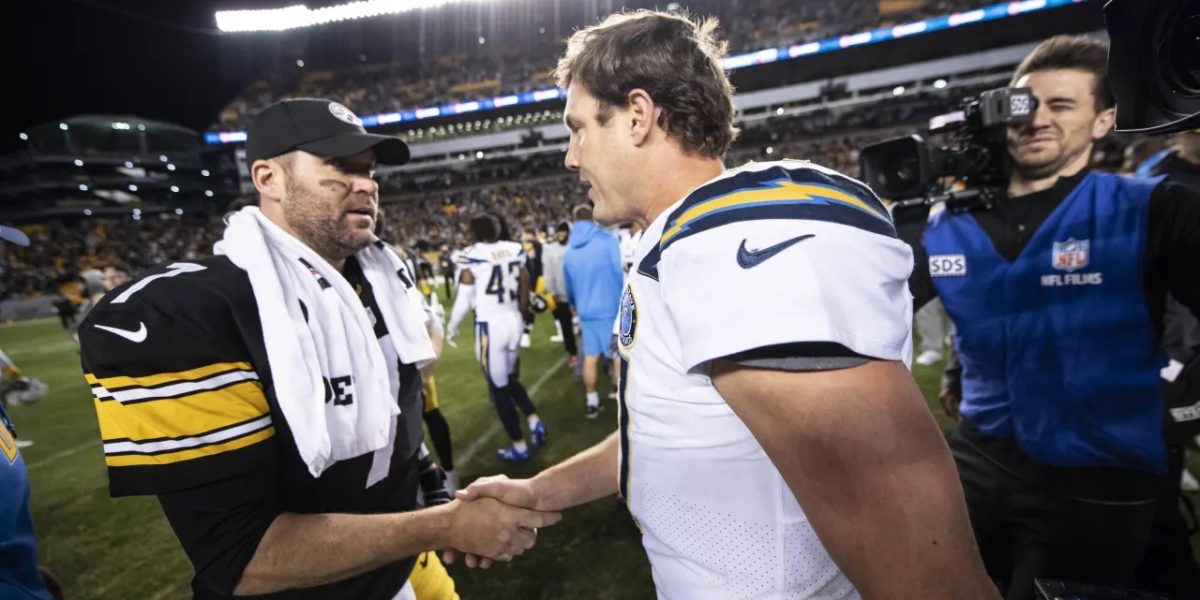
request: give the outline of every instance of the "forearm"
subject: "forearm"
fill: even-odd
[[[531,482],[538,498],[538,510],[557,511],[594,501],[618,493],[618,434],[614,433],[603,441],[563,462],[540,473]]]
[[[530,305],[530,282],[526,273],[522,273],[518,285],[518,307],[522,315],[527,317],[531,314]]]
[[[436,549],[446,545],[442,536],[450,524],[445,509],[438,507],[415,512],[380,514],[304,514],[286,513],[276,517],[262,538],[253,557],[247,565],[235,590],[236,595],[264,594],[289,589],[311,587],[346,579],[427,550]]]
[[[451,335],[455,334],[459,326],[469,310],[471,309],[471,300],[474,294],[474,288],[473,284],[460,284],[456,296],[454,304],[452,309],[450,321],[446,331]]]

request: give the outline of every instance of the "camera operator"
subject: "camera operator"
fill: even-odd
[[[1008,128],[1007,147],[1011,169],[1006,196],[989,209],[940,211],[924,226],[912,287],[918,308],[936,296],[941,299],[955,327],[954,344],[962,370],[960,387],[948,390],[947,410],[962,420],[950,438],[980,550],[989,571],[1009,600],[1033,598],[1035,577],[1126,587],[1145,549],[1166,464],[1159,371],[1166,362],[1160,341],[1165,298],[1168,292],[1197,314],[1200,304],[1200,194],[1174,183],[1130,178],[1088,170],[1093,144],[1113,129],[1114,99],[1108,86],[1105,44],[1088,38],[1061,36],[1042,42],[1017,68],[1010,85],[1030,88],[1039,102],[1031,121]]]

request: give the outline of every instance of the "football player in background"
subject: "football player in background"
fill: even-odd
[[[423,407],[423,420],[440,461],[440,468],[444,474],[445,484],[451,494],[458,489],[458,478],[454,470],[452,439],[449,425],[440,409],[435,372],[436,362],[421,368]],[[416,279],[415,285],[421,290],[425,310],[428,316],[428,331],[437,355],[441,357],[445,333],[443,329],[444,311],[433,287],[429,282],[428,269],[422,268],[421,256],[409,248],[393,243],[391,247]],[[382,239],[386,236],[385,211],[381,207],[377,212],[376,235]]]
[[[517,377],[520,340],[524,330],[524,315],[529,311],[530,285],[529,274],[525,266],[526,255],[520,243],[500,240],[502,220],[490,215],[482,215],[470,220],[470,226],[475,243],[463,251],[459,258],[461,269],[459,285],[446,338],[452,345],[458,328],[468,311],[475,308],[475,352],[489,386],[489,394],[512,445],[497,451],[497,457],[504,461],[523,461],[530,457],[530,446],[536,448],[545,444],[547,431],[525,389]],[[519,423],[516,406],[526,415],[530,434],[528,445]]]
[[[531,288],[535,295],[540,294],[545,290],[543,276],[544,271],[543,258],[543,245],[537,237],[536,231],[530,227],[522,231],[521,239],[526,255],[526,268],[529,273]],[[525,328],[521,340],[521,348],[531,347],[531,335],[533,330],[535,313],[532,309],[525,316]]]
[[[641,11],[613,16],[572,36],[555,75],[568,97],[564,117],[571,135],[565,165],[588,183],[598,222],[635,222],[645,229],[621,303],[619,431],[606,440],[531,479],[484,478],[458,494],[465,499],[494,497],[512,504],[557,510],[620,493],[638,523],[660,598],[998,599],[980,559],[951,455],[910,372],[912,301],[906,283],[914,262],[882,204],[866,186],[836,172],[799,161],[754,163],[726,172],[722,160],[736,133],[731,87],[720,63],[725,47],[716,39],[716,21],[695,22],[673,13]]]

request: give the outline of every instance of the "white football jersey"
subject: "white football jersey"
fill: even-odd
[[[622,236],[620,240],[620,252],[623,271],[627,276],[632,266],[633,260],[638,244],[642,237],[643,232],[639,231],[636,233],[632,233]]]
[[[522,244],[509,241],[500,241],[492,243],[476,243],[465,249],[458,257],[459,268],[470,270],[474,277],[474,302],[476,321],[486,321],[511,313],[520,314],[518,299],[519,276],[526,263],[526,255]]]
[[[836,342],[866,357],[908,361],[911,354],[911,297],[906,283],[914,263],[909,247],[898,239],[887,211],[864,184],[829,170],[799,160],[752,164],[722,174],[671,207],[650,224],[639,243],[621,303],[618,341],[621,356],[620,399],[620,490],[641,530],[660,599],[854,599],[860,596],[827,553],[788,486],[753,435],[720,396],[707,374],[710,361],[768,347],[803,342]]]

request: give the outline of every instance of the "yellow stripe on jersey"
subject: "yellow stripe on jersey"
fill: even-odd
[[[890,219],[866,202],[835,187],[819,184],[799,183],[782,179],[764,183],[762,187],[736,190],[727,194],[716,196],[700,203],[683,212],[661,236],[660,244],[665,245],[684,230],[690,223],[718,211],[768,203],[783,202],[793,203],[810,202],[816,205],[834,203],[852,207],[890,223]]]
[[[128,440],[136,442],[166,438],[178,439],[201,435],[208,432],[256,419],[269,413],[268,403],[259,381],[246,381],[217,390],[200,392],[182,397],[124,404],[115,400],[94,398],[102,439],[107,442],[113,440]]]
[[[435,377],[431,374],[423,384],[424,398],[424,412],[428,413],[438,409],[439,407],[437,387]]]
[[[162,373],[139,377],[118,376],[99,378],[90,373],[85,373],[85,379],[89,385],[100,385],[110,390],[128,387],[150,387],[160,385],[201,379],[225,372],[237,370],[252,370],[252,365],[248,362],[229,362],[227,363],[216,363],[188,370],[172,373]]]
[[[454,582],[437,556],[436,551],[428,551],[419,555],[409,578],[416,600],[459,600],[459,596],[456,591]]]
[[[218,454],[231,451],[250,446],[272,437],[275,433],[275,427],[271,426],[244,436],[220,443],[155,455],[144,455],[134,454],[113,456],[105,455],[105,462],[108,467],[150,466],[171,464]]]
[[[0,453],[9,464],[14,463],[18,455],[18,450],[15,440],[7,426],[0,421]]]

